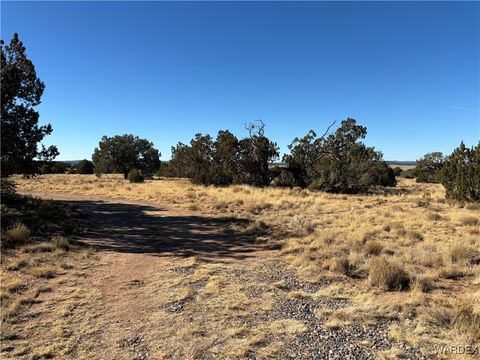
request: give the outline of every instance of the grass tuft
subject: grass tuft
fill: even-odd
[[[479,218],[478,218],[474,216],[468,216],[460,219],[460,224],[464,226],[476,226],[480,222]]]
[[[29,274],[35,277],[49,279],[55,277],[56,273],[56,269],[54,267],[50,266],[39,266],[33,268],[29,270]]]
[[[369,276],[369,280],[371,285],[382,289],[388,291],[406,290],[410,288],[411,277],[407,272],[397,264],[389,262],[384,258],[375,258],[370,261]]]
[[[383,249],[383,245],[377,241],[368,241],[366,245],[365,250],[366,254],[374,256],[376,256],[380,255]]]
[[[19,223],[17,223],[12,227],[5,232],[5,237],[8,243],[8,245],[12,246],[16,246],[24,244],[29,240],[31,233],[27,226],[23,224]]]
[[[63,236],[54,236],[52,239],[52,244],[54,248],[59,249],[66,251],[69,251],[70,249],[70,244],[68,238],[67,238]]]

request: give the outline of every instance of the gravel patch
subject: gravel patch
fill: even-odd
[[[168,269],[168,271],[176,274],[183,275],[189,275],[193,274],[193,273],[197,267],[196,265],[191,265],[193,266],[177,267]]]
[[[148,351],[146,350],[146,346],[144,338],[140,336],[135,336],[131,338],[122,339],[119,343],[119,348],[128,350],[133,353],[132,359],[137,360],[148,360]]]
[[[206,279],[202,279],[200,280],[192,281],[188,284],[195,290],[197,290],[204,287],[208,282]]]
[[[166,306],[166,310],[171,313],[182,313],[184,309],[185,305],[185,301],[181,300],[183,301],[177,301],[170,303],[167,305]]]
[[[360,324],[355,324],[332,329],[323,326],[324,319],[318,318],[314,313],[315,309],[321,307],[333,310],[343,308],[349,305],[349,300],[330,298],[317,299],[308,297],[302,298],[288,298],[279,294],[277,301],[271,310],[266,313],[257,315],[256,320],[263,322],[270,322],[283,319],[293,319],[304,323],[307,327],[307,331],[299,334],[291,341],[285,344],[281,359],[309,360],[330,359],[363,359],[367,360],[376,359],[379,351],[387,350],[395,346],[403,350],[403,359],[426,359],[417,349],[397,343],[389,337],[389,329],[393,321],[385,320],[371,326],[364,326]],[[257,279],[267,283],[281,282],[281,289],[287,291],[303,291],[307,293],[314,293],[332,282],[326,281],[317,284],[305,283],[298,279],[294,271],[289,269],[280,261],[270,261],[264,264],[264,269],[258,272]],[[259,286],[252,286],[246,287],[246,293],[254,296],[260,294]],[[255,355],[251,354],[247,358],[255,359]]]

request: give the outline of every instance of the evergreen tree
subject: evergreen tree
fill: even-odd
[[[467,148],[462,141],[460,146],[454,150],[452,154],[446,158],[445,163],[441,172],[441,181],[446,190],[446,197],[452,199],[464,201],[480,201],[480,143],[475,147]]]
[[[119,173],[123,174],[125,179],[127,179],[129,172],[134,169],[138,170],[146,177],[150,177],[160,168],[159,151],[154,148],[152,143],[147,140],[128,134],[110,137],[104,136],[99,143],[99,145],[94,151],[92,157],[94,168],[96,174],[109,173]]]
[[[45,88],[44,83],[38,78],[35,67],[26,54],[26,50],[17,33],[15,33],[9,45],[4,45],[4,41],[0,41],[1,81],[1,171],[2,177],[8,176],[13,173],[20,173],[31,174],[35,172],[34,159],[51,160],[59,153],[55,146],[46,147],[42,145],[39,151],[37,147],[44,137],[52,133],[52,128],[50,124],[38,126],[39,114],[34,108],[41,103],[41,97]]]

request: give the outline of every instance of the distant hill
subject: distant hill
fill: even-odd
[[[387,161],[388,164],[392,166],[414,166],[416,165],[416,161],[400,161],[395,160],[391,161]]]
[[[416,161],[387,161],[387,162],[392,168],[396,167],[400,167],[403,170],[407,170],[415,168],[416,164]]]
[[[58,161],[64,163],[65,163],[69,165],[74,165],[78,164],[81,160],[67,160],[63,161]]]

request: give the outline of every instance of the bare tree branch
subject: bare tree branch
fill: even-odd
[[[245,129],[248,131],[250,139],[255,133],[259,136],[263,138],[264,134],[265,123],[260,119],[247,123],[246,121],[244,124]]]
[[[319,139],[323,139],[326,135],[328,135],[329,132],[331,128],[336,122],[336,120],[334,121],[329,125],[324,133],[320,138],[319,136]]]

